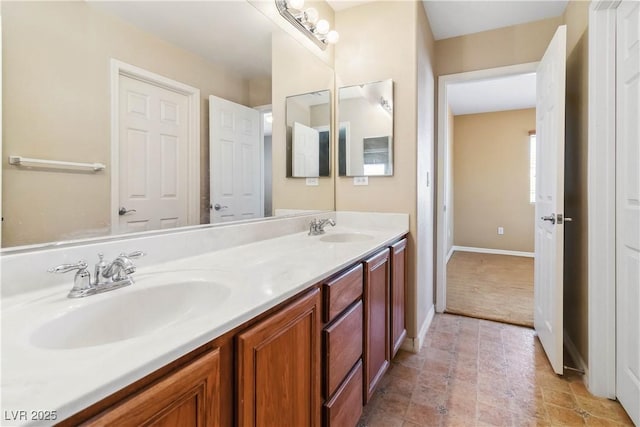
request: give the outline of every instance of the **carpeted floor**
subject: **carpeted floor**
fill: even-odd
[[[534,258],[455,251],[447,265],[447,295],[446,312],[531,327],[533,326],[533,286]]]

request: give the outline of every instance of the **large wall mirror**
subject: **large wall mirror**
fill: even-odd
[[[393,84],[392,79],[378,82],[339,88],[338,119],[338,167],[340,176],[393,176]]]
[[[43,2],[1,2],[2,32],[3,136],[2,159],[2,248],[63,241],[125,233],[267,217],[290,210],[333,210],[333,197],[329,195],[311,207],[300,200],[317,200],[316,196],[303,197],[304,188],[293,198],[280,178],[280,155],[284,159],[285,138],[275,135],[276,124],[286,121],[279,103],[287,96],[303,92],[279,83],[276,96],[272,90],[274,79],[285,82],[293,78],[285,66],[276,63],[275,57],[291,57],[291,47],[280,53],[272,40],[291,37],[247,1],[184,2],[180,1],[85,1]],[[299,62],[317,61],[310,52],[297,52]],[[331,89],[333,80],[325,79],[314,86]],[[28,160],[67,161],[72,164],[33,163]],[[333,70],[325,64],[316,64],[326,75],[333,76]],[[105,168],[82,167],[75,163],[96,163]],[[9,156],[23,156],[21,160],[9,162]]]
[[[286,100],[287,164],[287,176],[296,178],[301,177],[330,177],[330,158],[331,136],[330,127],[331,119],[330,90],[323,90],[299,95],[289,96]]]

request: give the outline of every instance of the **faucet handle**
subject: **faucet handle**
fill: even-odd
[[[140,258],[146,255],[146,253],[142,251],[135,251],[128,254],[124,253],[124,252],[119,255],[130,259],[135,259]]]
[[[74,264],[62,264],[55,267],[49,268],[47,271],[50,273],[66,273],[70,271],[77,270],[81,271],[86,269],[89,266],[85,260],[81,260]]]

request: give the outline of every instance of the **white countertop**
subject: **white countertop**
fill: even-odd
[[[72,274],[68,284],[22,294],[3,299],[2,326],[2,425],[48,425],[52,422],[39,424],[30,420],[13,422],[6,418],[8,411],[57,411],[58,422],[70,416],[238,326],[390,243],[409,231],[406,227],[349,228],[340,225],[327,229],[327,234],[362,232],[371,236],[369,240],[341,243],[329,243],[320,240],[321,236],[308,236],[306,232],[292,234],[141,268],[134,275],[135,285],[102,294],[78,299],[68,299],[66,295],[71,286]],[[30,341],[34,331],[51,320],[90,304],[97,304],[114,296],[155,286],[164,277],[166,281],[180,277],[186,279],[208,278],[230,289],[222,303],[212,305],[216,307],[205,314],[172,324],[136,337],[107,344],[71,349],[46,349],[37,347]]]

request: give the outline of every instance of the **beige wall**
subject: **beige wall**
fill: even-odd
[[[543,55],[558,26],[562,24],[562,19],[558,17],[473,34],[436,41],[436,53],[437,75],[444,75],[457,73],[539,61]]]
[[[208,96],[212,94],[243,104],[249,104],[249,83],[233,73],[88,6],[85,2],[2,2],[3,60],[3,217],[3,247],[104,234],[110,232],[110,59],[114,58],[198,88],[201,92],[201,198],[201,218],[208,223]],[[6,165],[9,154],[84,162],[101,162],[107,165],[106,171],[95,174],[22,170]],[[263,94],[258,102],[267,102]]]
[[[534,204],[529,202],[529,131],[535,129],[536,117],[534,109],[499,112],[456,116],[454,128],[454,203],[455,245],[472,247],[529,252],[534,252]],[[498,226],[504,227],[504,235],[497,235]]]
[[[588,364],[588,251],[587,228],[588,215],[587,200],[587,145],[588,123],[588,19],[589,1],[570,1],[563,17],[567,30],[566,134],[565,143],[565,215],[574,219],[565,226],[564,279],[564,315],[565,329],[568,336],[574,344],[583,360]]]
[[[273,117],[285,118],[286,97],[300,94],[329,89],[334,97],[334,71],[305,47],[285,33],[278,32],[273,34],[272,43],[272,101]],[[334,209],[334,185],[333,177],[319,177],[319,186],[307,186],[304,178],[286,178],[286,131],[285,120],[274,120],[272,133],[273,203],[274,211],[278,209],[306,209],[329,210]]]
[[[433,107],[432,36],[420,2],[396,2],[387,1],[371,3],[336,12],[336,27],[340,34],[340,40],[335,49],[335,68],[338,87],[390,79],[394,80],[394,177],[369,177],[369,186],[353,186],[353,178],[336,177],[336,210],[345,210],[388,212],[404,212],[410,215],[408,290],[407,325],[409,337],[416,337],[419,329],[433,303],[432,268],[432,244],[428,237],[432,234],[431,209],[430,198],[417,190],[417,186],[426,190],[427,174],[431,168],[433,144]],[[424,204],[419,214],[417,209],[420,199]],[[418,214],[421,219],[420,224],[422,228],[418,231]]]

